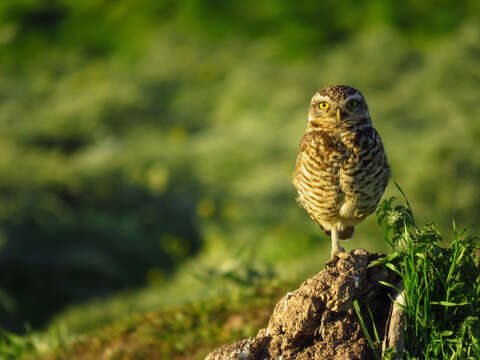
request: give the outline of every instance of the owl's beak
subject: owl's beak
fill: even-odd
[[[336,113],[338,122],[340,123],[342,122],[342,118],[344,114],[342,112],[341,108],[337,108],[337,109]]]

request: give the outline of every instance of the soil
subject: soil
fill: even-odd
[[[244,339],[233,344],[222,346],[209,354],[205,360],[272,360],[276,359],[287,360],[341,360],[371,360],[376,359],[364,334],[352,302],[357,299],[361,308],[362,317],[367,326],[368,333],[373,336],[373,326],[368,308],[372,311],[376,329],[382,341],[391,306],[392,289],[379,284],[379,279],[393,284],[399,281],[395,274],[387,271],[381,266],[367,267],[372,262],[386,255],[372,254],[362,249],[356,249],[343,258],[338,258],[326,264],[323,270],[311,278],[303,282],[299,288],[287,294],[277,302],[266,328],[260,330],[256,337]]]

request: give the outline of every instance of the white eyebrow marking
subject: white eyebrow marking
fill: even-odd
[[[313,96],[312,100],[318,100],[330,102],[328,101],[332,100],[328,97],[320,95],[317,93]]]
[[[362,99],[362,95],[358,93],[354,94],[348,97],[343,101],[342,105],[346,105],[350,100],[354,100],[361,101]]]
[[[350,100],[361,100],[362,98],[363,97],[359,94],[355,94],[350,96],[344,101],[347,102]]]

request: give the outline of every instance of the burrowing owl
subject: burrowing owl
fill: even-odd
[[[335,85],[324,88],[314,94],[310,104],[307,130],[300,143],[300,150],[297,160],[294,178],[294,184],[298,191],[299,201],[311,217],[327,234],[331,235],[332,244],[331,257],[343,257],[344,250],[338,240],[352,238],[355,225],[362,221],[375,210],[389,180],[390,170],[382,142],[372,124],[367,104],[361,92],[348,86]]]

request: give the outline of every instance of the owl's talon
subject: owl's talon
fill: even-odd
[[[346,259],[350,257],[350,254],[348,252],[342,251],[344,252],[339,252],[334,255],[335,256],[339,258],[340,259]]]
[[[331,257],[325,264],[326,265],[333,265],[337,260],[338,259],[346,259],[350,257],[350,254],[348,253],[342,248],[341,250],[333,251],[332,250]]]

